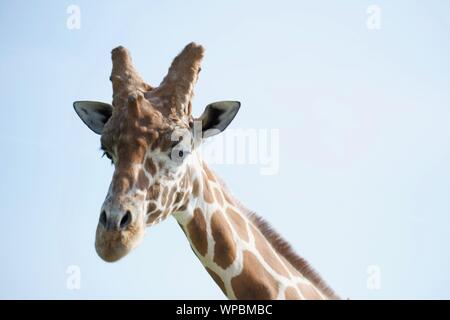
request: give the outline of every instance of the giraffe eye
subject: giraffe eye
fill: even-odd
[[[179,146],[175,146],[171,151],[169,156],[171,160],[176,161],[182,161],[190,152],[190,151],[183,149]]]

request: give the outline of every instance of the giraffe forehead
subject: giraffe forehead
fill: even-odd
[[[113,151],[121,149],[125,149],[127,153],[143,148],[159,149],[162,151],[166,151],[179,140],[180,134],[177,132],[189,132],[189,126],[175,119],[164,118],[159,111],[149,110],[135,114],[119,110],[114,113],[106,124],[101,137],[101,143],[103,148]]]

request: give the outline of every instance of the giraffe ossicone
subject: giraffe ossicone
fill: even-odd
[[[86,125],[101,137],[101,148],[114,165],[114,172],[110,186],[101,209],[96,234],[95,248],[99,256],[106,261],[113,262],[123,257],[139,244],[143,237],[146,227],[154,225],[166,219],[170,215],[174,217],[186,235],[194,252],[223,293],[230,299],[334,299],[338,297],[300,256],[295,254],[289,245],[259,217],[247,210],[232,196],[219,177],[212,172],[202,158],[199,148],[202,139],[210,137],[223,131],[235,117],[241,105],[236,101],[223,101],[209,104],[199,118],[193,118],[192,111],[193,88],[197,80],[204,51],[203,47],[191,42],[176,57],[160,85],[155,87],[145,83],[134,68],[129,52],[123,46],[112,49],[112,74],[113,98],[112,105],[93,101],[74,101],[74,109]]]

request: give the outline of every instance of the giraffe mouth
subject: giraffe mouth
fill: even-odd
[[[140,244],[144,236],[145,228],[142,224],[134,223],[125,230],[120,231],[116,230],[108,230],[99,224],[97,228],[96,235],[95,248],[97,253],[101,259],[107,262],[114,262],[119,260],[125,256]]]

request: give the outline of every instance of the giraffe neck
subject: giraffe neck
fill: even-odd
[[[231,196],[218,178],[201,159],[196,159],[192,176],[192,190],[186,211],[173,213],[176,219],[186,235],[194,252],[210,275],[226,296],[231,299],[324,299],[331,298],[325,291],[318,288],[297,269],[275,247],[258,226],[258,222],[241,207]]]

